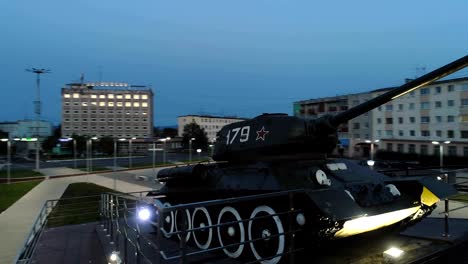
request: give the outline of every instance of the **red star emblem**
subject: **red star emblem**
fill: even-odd
[[[270,131],[266,131],[263,125],[262,128],[262,129],[258,131],[256,131],[257,135],[256,141],[258,141],[260,139],[264,141],[265,141],[265,137],[269,132]]]

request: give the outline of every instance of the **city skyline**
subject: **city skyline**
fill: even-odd
[[[42,118],[57,124],[60,120],[60,88],[65,84],[79,80],[81,72],[85,74],[86,81],[113,81],[146,85],[154,88],[154,126],[169,126],[177,124],[177,116],[195,114],[233,115],[250,118],[265,112],[284,112],[292,115],[292,102],[311,98],[361,92],[384,87],[399,86],[407,78],[411,78],[436,68],[467,53],[468,31],[464,11],[468,6],[465,1],[454,1],[440,8],[440,2],[435,1],[376,3],[369,1],[358,3],[341,3],[338,9],[335,3],[284,2],[258,1],[223,3],[215,1],[203,1],[180,3],[167,3],[160,1],[146,1],[140,4],[84,1],[77,3],[50,2],[44,3],[5,3],[0,21],[5,25],[3,51],[1,82],[4,86],[0,121],[10,121],[34,118],[35,76],[24,70],[33,67],[51,69],[52,73],[41,76],[41,100],[43,104]],[[468,76],[468,70],[463,70],[454,77]]]

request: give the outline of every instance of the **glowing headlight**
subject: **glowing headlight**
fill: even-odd
[[[385,251],[384,250],[384,255],[391,256],[389,257],[395,258],[399,258],[403,253],[403,251],[402,250],[395,247],[391,247],[391,248]]]
[[[140,210],[139,208],[138,215],[139,219],[145,221],[149,219],[150,217],[150,211],[146,208],[141,208]]]

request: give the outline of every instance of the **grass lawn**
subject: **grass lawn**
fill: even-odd
[[[42,181],[38,180],[36,181],[25,182],[6,184],[0,184],[0,212],[4,211],[5,210],[19,199],[33,188]]]
[[[68,225],[92,222],[100,220],[99,211],[100,194],[106,192],[113,192],[113,190],[97,185],[90,183],[73,183],[68,186],[61,198],[64,200],[59,201],[49,216],[48,227]],[[82,197],[84,196],[92,196],[90,197]],[[66,198],[74,198],[72,199],[64,199]]]
[[[32,170],[11,170],[10,173],[10,177],[12,178],[31,177],[43,176],[43,174],[36,172]],[[5,168],[0,171],[0,178],[5,178],[7,177],[7,173],[6,168]]]
[[[455,196],[450,197],[450,200],[454,200],[462,202],[468,203],[468,194],[456,194],[458,195],[453,195]]]

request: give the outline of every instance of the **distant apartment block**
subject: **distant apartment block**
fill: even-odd
[[[228,124],[248,120],[244,118],[215,116],[203,115],[187,115],[183,116],[178,116],[178,137],[183,135],[184,126],[188,124],[193,122],[197,124],[204,129],[207,134],[208,140],[209,142],[213,142],[216,137],[216,133],[221,130],[222,127]]]
[[[106,136],[122,138],[129,138],[133,137],[142,138],[152,137],[153,127],[153,93],[151,89],[145,86],[135,85],[130,85],[126,83],[119,83],[99,82],[97,83],[74,83],[65,85],[61,92],[62,102],[62,136],[69,137],[73,135],[94,136]]]
[[[365,140],[380,140],[376,144],[377,149],[407,153],[416,153],[430,155],[439,153],[439,146],[431,144],[432,141],[450,141],[445,150],[445,155],[468,156],[468,77],[439,81],[409,93],[399,98],[351,120],[347,123],[348,131],[347,135],[342,133],[340,137],[347,137],[349,144],[348,148],[350,156],[366,154],[369,150],[369,145]],[[299,117],[312,118],[328,113],[335,114],[337,110],[333,103],[334,99],[343,103],[343,97],[347,98],[347,102],[343,108],[347,109],[364,102],[394,88],[390,87],[357,94],[351,94],[334,97],[307,100],[294,103],[294,114]],[[321,106],[320,101],[325,101]]]
[[[34,137],[45,138],[52,135],[53,127],[51,123],[47,121],[39,120],[41,121],[31,120],[20,120],[15,122],[0,122],[0,130],[8,133],[10,138],[30,138]]]

